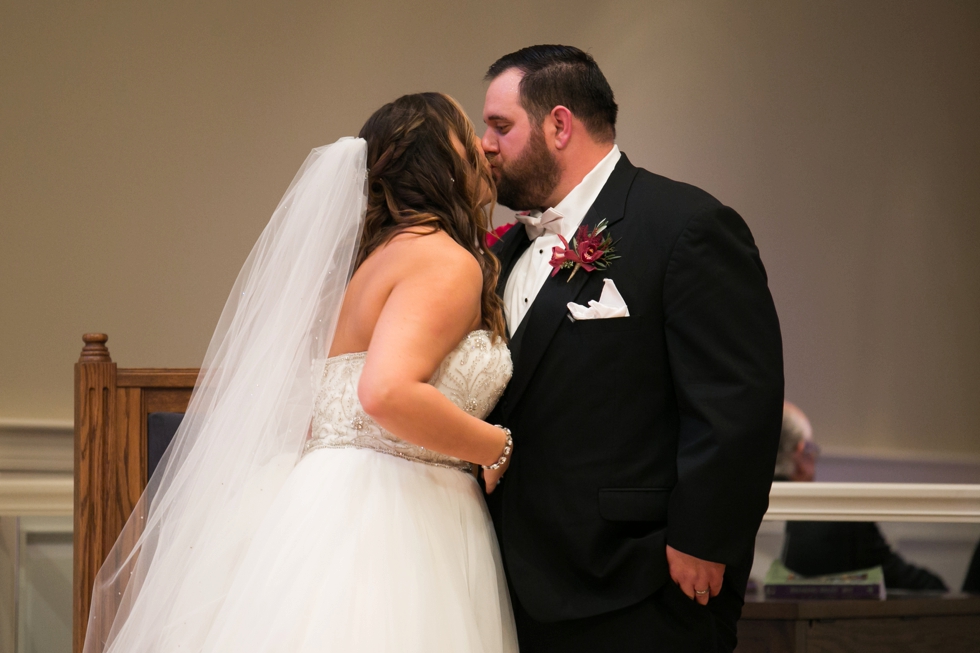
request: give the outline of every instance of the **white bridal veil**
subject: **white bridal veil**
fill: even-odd
[[[360,236],[366,204],[366,142],[349,137],[312,151],[295,177],[240,272],[214,332],[183,422],[96,579],[84,648],[85,653],[125,653],[199,650],[245,549],[287,473],[298,461],[313,411],[313,383],[328,352]]]

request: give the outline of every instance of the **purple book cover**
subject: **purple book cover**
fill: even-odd
[[[763,588],[767,599],[823,600],[882,600],[880,585],[845,585],[769,584]]]

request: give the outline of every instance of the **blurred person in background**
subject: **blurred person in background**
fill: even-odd
[[[782,560],[786,567],[805,576],[833,574],[881,566],[884,572],[886,589],[948,591],[943,580],[931,571],[907,562],[889,546],[875,522],[789,521],[787,525]],[[813,440],[813,429],[806,415],[794,404],[785,401],[781,435],[774,476],[775,481],[809,482],[814,480],[816,463],[819,457],[820,449]]]

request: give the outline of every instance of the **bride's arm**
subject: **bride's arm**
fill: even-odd
[[[428,383],[444,359],[473,327],[479,324],[482,282],[481,267],[470,254],[443,235],[418,238],[403,245],[388,263],[400,271],[374,328],[358,389],[358,396],[365,411],[383,427],[400,438],[431,450],[472,462],[489,465],[498,461],[507,438],[502,430],[464,412]]]

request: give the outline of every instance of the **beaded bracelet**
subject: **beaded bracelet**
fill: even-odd
[[[500,457],[497,462],[491,465],[480,465],[485,470],[496,470],[503,466],[507,461],[513,449],[513,440],[511,430],[500,425],[494,425],[504,431],[507,438]]]

